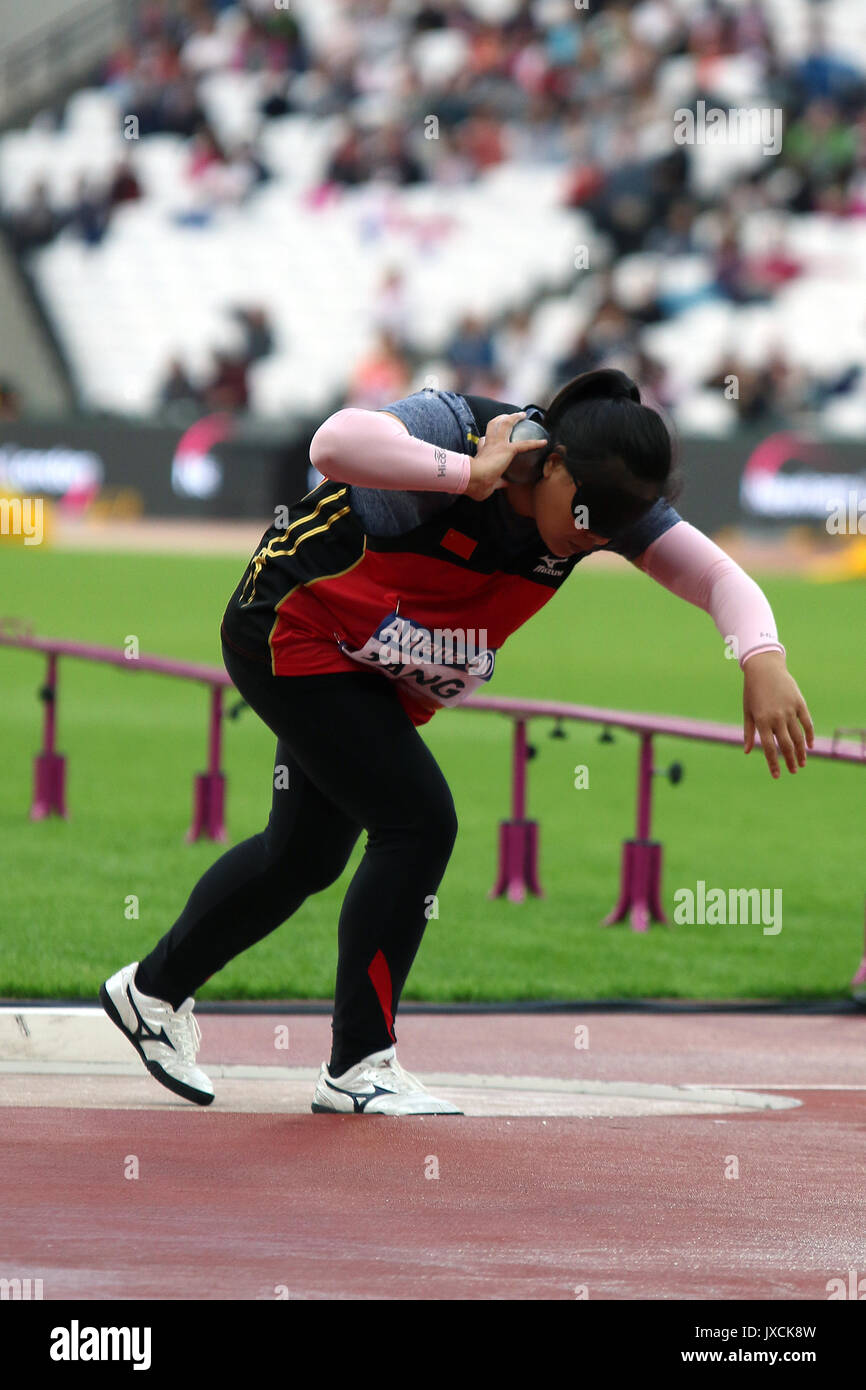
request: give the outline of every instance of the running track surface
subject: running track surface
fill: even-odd
[[[8,1044],[15,1010],[7,1010],[0,1043],[0,1276],[43,1278],[45,1299],[677,1299],[825,1299],[828,1280],[866,1274],[864,1016],[679,1014],[402,1015],[398,1054],[404,1066],[424,1076],[498,1078],[499,1114],[405,1118],[312,1115],[308,1109],[319,1064],[328,1053],[329,1018],[315,1015],[199,1015],[204,1037],[199,1061],[214,1077],[217,1101],[204,1110],[174,1098],[147,1076],[116,1029],[94,1012],[81,1033],[76,1020],[55,1019],[54,1052],[66,1075]],[[665,1113],[658,1086],[735,1087],[799,1104],[780,1109],[702,1108],[696,1113]],[[575,1081],[597,1083],[583,1114],[555,1114],[561,1096]],[[536,1078],[534,1094],[515,1090],[511,1115],[508,1077]],[[279,1027],[288,1028],[287,1049],[274,1051]],[[298,1071],[290,1082],[271,1070],[276,1065]]]

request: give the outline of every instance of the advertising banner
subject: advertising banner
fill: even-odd
[[[257,428],[224,414],[207,415],[185,429],[112,420],[69,420],[0,422],[0,496],[42,498],[62,513],[115,510],[132,515],[230,520],[267,519],[278,505],[289,505],[315,486],[319,476],[309,466],[308,451],[315,424],[303,429],[293,420],[284,431]],[[679,440],[684,486],[677,505],[684,517],[709,534],[733,525],[767,529],[803,524],[829,533],[866,534],[866,447],[856,442],[819,440],[785,429],[772,432],[742,434],[722,440],[683,437]]]

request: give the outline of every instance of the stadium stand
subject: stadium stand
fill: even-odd
[[[866,425],[866,14],[860,1],[645,0],[576,7],[571,0],[293,0],[290,5],[148,2],[139,7],[127,39],[61,107],[0,138],[0,197],[4,225],[72,369],[80,404],[89,409],[139,416],[178,400],[205,401],[277,419],[291,409],[319,413],[345,400],[375,405],[426,383],[540,401],[564,373],[613,362],[643,379],[684,430],[725,434],[742,422],[804,418],[834,433],[858,435]],[[678,143],[674,131],[682,110],[699,119],[702,108],[764,112],[763,137]],[[739,387],[736,411],[719,388],[735,376]],[[252,348],[250,316],[261,332]]]

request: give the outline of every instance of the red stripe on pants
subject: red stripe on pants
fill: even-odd
[[[379,950],[368,968],[368,974],[375,989],[386,1023],[391,1040],[394,1041],[392,1006],[392,983],[388,964],[381,950]]]

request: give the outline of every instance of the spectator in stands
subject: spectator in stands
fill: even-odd
[[[618,254],[626,255],[640,250],[647,234],[663,220],[665,209],[660,206],[653,189],[653,162],[638,158],[636,133],[622,129],[620,133],[619,147],[597,193],[584,201],[584,205],[600,228],[613,239]]]
[[[677,198],[668,209],[662,226],[652,229],[646,239],[646,249],[667,256],[690,255],[696,250],[694,227],[699,207],[689,198]]]
[[[128,158],[117,163],[108,192],[108,203],[111,210],[122,203],[140,199],[142,195],[142,189]]]
[[[244,335],[244,356],[248,365],[264,358],[272,353],[274,346],[273,331],[265,309],[260,306],[238,308],[232,311],[232,317],[239,323]]]
[[[481,374],[494,372],[496,367],[495,354],[492,333],[478,314],[466,314],[461,320],[456,334],[447,350],[447,358],[456,370],[458,383],[456,390],[460,393],[473,390],[468,383]]]
[[[764,59],[774,51],[774,42],[771,34],[766,7],[765,0],[746,0],[744,7],[732,16],[732,38],[734,51],[738,53],[750,53],[759,58]]]
[[[162,95],[158,117],[160,130],[191,138],[204,120],[204,113],[200,105],[195,81],[190,75],[184,74],[174,83],[167,87]]]
[[[305,71],[309,65],[309,57],[298,22],[287,8],[275,9],[274,0],[263,0],[258,7],[259,13],[249,12],[257,8],[253,0],[248,0],[248,9],[244,16],[245,25],[235,43],[232,65],[247,71],[281,73]]]
[[[40,179],[33,186],[23,208],[7,216],[6,225],[14,247],[20,254],[40,249],[51,241],[62,224],[62,219],[58,217],[51,205],[46,182]]]
[[[590,360],[593,366],[605,365],[617,354],[628,353],[634,349],[638,338],[639,325],[621,306],[613,295],[609,294],[599,306],[582,339],[582,360]],[[565,364],[561,364],[560,372],[566,371]]]
[[[229,165],[241,175],[240,182],[247,192],[271,180],[271,174],[268,167],[252,142],[245,141],[238,144],[232,151],[229,157]]]
[[[715,273],[714,288],[718,294],[738,304],[751,303],[756,297],[749,273],[748,261],[741,249],[738,228],[735,220],[729,218],[714,256],[714,267]]]
[[[278,118],[295,112],[297,108],[291,91],[293,74],[286,72],[268,72],[262,75],[262,97],[259,108],[262,115],[269,119]]]
[[[851,215],[852,203],[850,186],[843,182],[828,184],[816,195],[814,211],[832,217],[845,217]]]
[[[248,142],[240,144],[228,154],[223,149],[214,132],[206,123],[196,131],[188,171],[189,178],[204,203],[210,205],[225,203],[242,203],[254,188],[269,178],[269,171]]]
[[[678,12],[673,0],[638,0],[633,12],[631,23],[631,30],[636,37],[660,53],[672,53],[682,44],[685,32],[683,18]],[[751,7],[755,0],[746,0]]]
[[[176,37],[181,29],[181,17],[169,4],[169,0],[144,0],[137,9],[133,30],[136,40],[140,42],[170,35]]]
[[[501,399],[514,402],[528,402],[543,394],[547,376],[547,365],[539,335],[533,331],[532,310],[524,308],[509,315],[494,334],[494,353],[497,369],[503,383]]]
[[[140,133],[146,133],[155,128],[153,124],[142,120],[142,114],[138,109],[142,94],[136,79],[139,57],[138,49],[134,39],[130,37],[120,43],[105,59],[100,70],[102,84],[113,94],[120,110],[138,116]]]
[[[455,136],[457,149],[466,159],[473,170],[478,173],[501,163],[506,156],[506,146],[503,122],[495,117],[487,107],[482,106],[475,109],[474,113],[456,129]]]
[[[366,182],[370,176],[370,165],[365,153],[360,131],[352,125],[347,133],[345,138],[334,152],[327,167],[325,181],[347,186],[357,186]]]
[[[808,387],[804,374],[793,369],[783,353],[777,350],[760,367],[747,364],[732,356],[724,364],[721,370],[709,379],[707,386],[725,391],[727,398],[733,401],[740,423],[747,425],[771,425],[786,418],[803,406]]]
[[[224,153],[214,132],[206,122],[202,122],[197,128],[191,142],[187,176],[193,181],[202,180],[217,166],[224,165],[226,161]]]
[[[816,100],[809,104],[801,118],[790,127],[783,145],[782,158],[800,177],[800,191],[791,203],[798,210],[806,212],[814,210],[824,189],[828,186],[849,179],[855,167],[858,153],[856,132],[850,124],[842,119],[838,109],[832,101]]]
[[[782,235],[776,235],[762,251],[749,257],[747,263],[750,283],[756,294],[769,300],[783,286],[799,276],[802,272],[802,262],[787,250]]]
[[[823,402],[818,400],[821,383],[800,366],[794,365],[781,345],[776,345],[767,356],[765,367],[771,387],[775,412],[780,421],[795,415],[812,406]],[[833,386],[838,385],[841,393],[848,389],[850,378],[828,383],[827,396],[833,394]]]
[[[75,198],[66,220],[68,228],[76,233],[87,246],[96,247],[102,240],[108,225],[110,209],[106,193],[92,180],[85,176],[81,176],[76,183]]]
[[[165,34],[142,41],[135,52],[133,67],[127,72],[114,75],[111,83],[122,111],[136,116],[139,123],[139,136],[143,137],[166,129],[165,109],[167,101],[175,86],[183,80],[184,74],[180,60],[177,41]]]
[[[406,136],[398,126],[385,125],[370,140],[370,156],[373,178],[399,186],[406,186],[423,181],[426,176],[424,168],[410,150]]]
[[[458,131],[440,127],[439,139],[431,143],[434,147],[430,167],[430,176],[435,183],[447,186],[456,186],[468,184],[474,176],[475,171],[471,160],[461,145]]]
[[[854,217],[861,217],[866,216],[866,121],[860,121],[857,132],[859,152],[857,167],[852,174],[847,190],[846,215]]]
[[[364,355],[357,364],[350,381],[348,405],[370,409],[377,409],[403,397],[409,390],[411,374],[408,359],[388,332],[381,332],[370,352]]]
[[[669,409],[674,405],[676,397],[676,389],[667,368],[643,349],[638,349],[635,355],[634,368],[634,379],[640,382],[642,396],[645,402],[650,403],[654,402],[664,410]]]
[[[810,50],[807,56],[795,69],[795,77],[807,100],[843,100],[856,97],[859,92],[862,99],[864,83],[863,74],[839,55],[830,52],[823,17],[815,15],[812,21]]]
[[[588,340],[588,329],[582,329],[577,333],[567,354],[556,363],[554,371],[557,380],[567,380],[572,377],[593,369],[599,363],[599,356],[591,347]]]
[[[249,401],[249,389],[247,375],[248,363],[243,351],[220,349],[214,352],[214,370],[204,389],[204,401],[208,408],[214,411],[246,411]]]
[[[168,364],[167,372],[158,392],[159,405],[165,409],[180,405],[188,405],[192,407],[200,407],[203,403],[203,395],[194,384],[179,357],[173,357]]]
[[[201,5],[194,11],[192,31],[181,48],[181,61],[186,70],[197,76],[230,68],[235,52],[236,32],[234,25],[218,24],[216,16],[206,5]]]
[[[378,330],[388,334],[393,342],[402,350],[406,350],[411,326],[411,314],[405,277],[400,269],[393,267],[386,271],[376,294],[372,310],[373,320]]]
[[[847,395],[860,387],[866,374],[861,364],[851,364],[851,365],[821,381],[810,382],[812,404],[818,407],[835,397]]]

